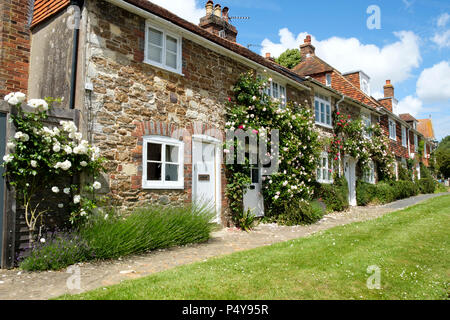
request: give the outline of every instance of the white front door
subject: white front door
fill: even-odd
[[[192,154],[193,160],[193,173],[192,177],[193,181],[192,185],[193,197],[193,202],[199,205],[203,205],[207,206],[216,212],[216,217],[215,222],[220,223],[220,164],[218,160],[218,146],[216,143],[207,141],[200,139],[193,139],[193,150]]]
[[[253,166],[251,170],[251,184],[245,193],[243,198],[244,204],[244,210],[247,212],[249,209],[251,213],[258,217],[264,216],[264,202],[262,192],[262,185],[261,181],[262,179],[261,172],[261,168],[257,166]]]
[[[344,162],[344,171],[346,179],[347,179],[349,192],[349,205],[351,206],[355,206],[357,205],[356,196],[356,161],[354,158],[346,156]]]

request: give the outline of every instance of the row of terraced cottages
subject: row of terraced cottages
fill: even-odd
[[[426,158],[432,150],[432,136],[424,136],[419,130],[420,120],[396,114],[393,86],[388,82],[385,88],[385,99],[377,100],[370,97],[370,78],[362,71],[343,74],[317,57],[309,36],[301,47],[303,61],[292,70],[280,66],[268,55],[263,57],[236,43],[237,30],[229,21],[228,10],[208,0],[205,15],[197,26],[146,0],[4,0],[0,6],[1,40],[0,97],[12,91],[24,91],[30,98],[63,97],[63,102],[54,117],[73,117],[89,141],[100,148],[102,155],[108,159],[103,191],[128,208],[154,202],[162,203],[185,202],[206,199],[215,204],[218,222],[229,226],[231,222],[225,194],[226,180],[220,152],[222,143],[220,138],[225,126],[226,112],[225,104],[240,74],[246,71],[267,72],[273,80],[270,92],[273,97],[299,103],[316,111],[316,126],[323,136],[333,137],[332,114],[336,108],[355,119],[362,117],[368,123],[381,123],[390,137],[392,146],[400,162],[417,155],[419,140],[427,141]],[[0,215],[2,266],[11,265],[14,252],[20,245],[20,217],[12,204],[14,196],[0,180],[3,207]],[[351,205],[356,205],[356,179],[363,177],[373,184],[377,179],[375,163],[371,175],[362,175],[354,158],[344,156],[341,168],[349,183]],[[253,178],[253,185],[245,197],[246,207],[255,207],[262,215],[261,181]],[[3,103],[0,107],[1,153],[5,152],[5,143],[12,131],[7,122],[9,107]],[[324,151],[318,172],[327,172],[332,164]],[[332,183],[332,175],[317,176],[320,183]],[[174,138],[174,132],[185,132],[182,140]],[[322,110],[314,110],[319,101]]]

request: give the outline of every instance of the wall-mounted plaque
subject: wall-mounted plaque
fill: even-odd
[[[206,174],[199,174],[198,176],[198,180],[201,181],[210,181],[210,175]]]

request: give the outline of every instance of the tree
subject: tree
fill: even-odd
[[[445,178],[449,178],[450,176],[450,136],[447,136],[447,137],[443,139],[434,153],[434,156],[436,160],[436,170],[441,173],[444,177]]]
[[[277,58],[275,60],[277,63],[287,68],[291,69],[300,63],[301,59],[300,49],[289,49],[284,52]]]

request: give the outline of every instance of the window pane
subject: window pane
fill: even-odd
[[[147,160],[152,161],[162,161],[161,156],[161,150],[162,146],[161,144],[149,143],[147,145]]]
[[[161,181],[161,179],[162,173],[161,175],[162,164],[160,163],[156,163],[148,162],[147,165],[147,180],[150,181]]]
[[[149,45],[148,55],[148,59],[155,62],[162,63],[162,48],[156,47],[152,45]]]
[[[257,184],[255,183],[259,183],[259,169],[252,169],[252,173],[251,171],[252,177],[251,177],[252,179],[252,183]]]
[[[179,165],[167,164],[166,163],[165,181],[170,181],[174,182],[178,181],[178,171]]]
[[[169,52],[169,50],[166,55],[166,64],[169,68],[170,67],[174,69],[177,69],[177,55]]]
[[[320,180],[321,180],[321,169],[317,169],[317,179]]]
[[[320,120],[319,103],[318,101],[315,101],[315,118],[316,122],[319,122]]]
[[[328,170],[324,169],[323,170],[322,176],[325,181],[327,178],[327,171]]]
[[[321,121],[319,122],[325,123],[325,107],[323,103],[320,103],[321,109]]]
[[[149,29],[149,43],[159,47],[162,47],[163,35],[163,33],[157,30],[150,28]]]
[[[330,125],[331,125],[331,114],[330,105],[326,105],[326,110],[327,124]]]
[[[177,39],[173,38],[174,37],[167,36],[166,41],[167,39],[166,45],[167,51],[174,53],[177,53]]]
[[[273,83],[273,97],[275,98],[279,98],[278,84],[277,83]]]
[[[178,163],[180,161],[178,160],[179,154],[179,147],[176,146],[166,145],[166,159],[165,157],[166,162]]]

